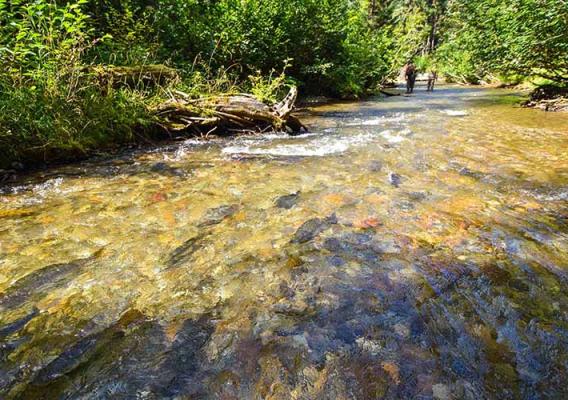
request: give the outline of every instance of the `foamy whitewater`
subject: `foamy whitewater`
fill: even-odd
[[[348,151],[349,149],[362,146],[372,141],[382,138],[392,144],[399,143],[405,140],[405,136],[411,134],[411,130],[405,129],[400,132],[395,132],[391,130],[386,130],[381,132],[373,133],[368,132],[361,134],[350,136],[336,136],[316,134],[303,135],[299,137],[288,137],[296,140],[294,143],[274,143],[270,139],[282,139],[281,135],[268,135],[259,140],[248,140],[243,143],[226,147],[221,151],[225,154],[239,154],[260,155],[279,156],[320,157],[328,155],[342,153]],[[300,143],[296,141],[306,139]]]

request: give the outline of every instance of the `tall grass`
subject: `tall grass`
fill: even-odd
[[[126,88],[114,89],[110,82],[101,82],[84,61],[84,53],[98,41],[92,38],[87,22],[88,18],[82,11],[83,0],[73,4],[59,6],[54,2],[0,3],[0,17],[9,23],[1,26],[2,46],[0,50],[0,66],[3,72],[0,76],[0,168],[8,168],[15,162],[25,161],[29,164],[62,157],[77,157],[103,145],[108,147],[116,143],[123,143],[132,139],[134,129],[149,122],[150,117],[145,106],[149,94]]]

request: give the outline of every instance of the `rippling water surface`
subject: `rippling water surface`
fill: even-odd
[[[313,132],[301,137],[270,135],[200,143],[194,140],[111,159],[67,166],[32,176],[26,182],[0,190],[0,398],[228,399],[562,399],[568,394],[568,117],[515,107],[511,92],[446,87],[429,94],[314,107],[304,118]]]

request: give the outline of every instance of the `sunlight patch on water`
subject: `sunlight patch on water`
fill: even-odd
[[[528,191],[522,191],[525,195],[533,197],[541,201],[568,201],[568,189],[560,189],[549,193],[539,193]]]
[[[333,140],[326,143],[313,142],[306,144],[285,144],[277,145],[273,147],[265,148],[250,146],[230,146],[223,149],[222,152],[226,154],[241,154],[262,155],[285,156],[325,156],[331,154],[340,153],[349,149],[349,144],[347,141],[337,140]]]
[[[192,138],[183,141],[177,148],[172,155],[164,154],[164,161],[180,161],[184,159],[199,146],[203,146],[209,144],[208,140],[204,140],[199,138]],[[157,152],[162,152],[165,150],[162,148],[157,150]]]
[[[63,183],[63,178],[54,178],[46,181],[40,184],[30,185],[25,185],[15,186],[10,188],[11,194],[16,194],[28,191],[31,191],[41,197],[44,197],[50,193],[58,190],[59,186]]]
[[[380,126],[386,123],[399,123],[408,120],[409,115],[404,113],[396,113],[391,115],[372,118],[367,119],[358,121],[355,121],[344,124],[344,126]]]
[[[275,140],[273,139],[282,140],[292,140],[300,138],[308,138],[312,137],[321,136],[321,133],[317,132],[302,133],[302,134],[298,136],[290,135],[286,133],[280,132],[273,133],[268,133],[261,136],[260,140],[264,139],[267,140]],[[332,128],[330,128],[323,131],[323,132],[330,133],[336,130]]]
[[[444,109],[446,110],[441,110],[441,112],[449,116],[466,116],[470,114],[467,111],[463,110],[458,110]]]
[[[388,142],[393,144],[403,142],[405,139],[405,137],[399,135],[394,133],[390,130],[387,130],[380,132],[380,135],[385,138]],[[404,132],[406,132],[410,130],[408,130],[404,130]],[[404,133],[403,132],[399,132],[402,133]]]

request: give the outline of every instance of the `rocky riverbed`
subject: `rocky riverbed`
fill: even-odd
[[[511,91],[442,87],[433,93],[313,107],[303,117],[312,133],[297,137],[275,134],[203,142],[194,140],[45,171],[0,188],[0,397],[10,399],[66,398],[215,399],[547,399],[568,397],[565,381],[568,371],[568,121],[561,115],[510,106],[518,100]]]

